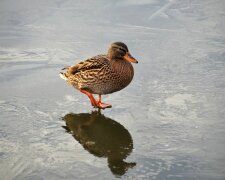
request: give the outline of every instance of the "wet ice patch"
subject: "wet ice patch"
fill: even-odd
[[[18,62],[30,62],[34,63],[37,62],[41,63],[46,62],[49,64],[56,64],[65,63],[65,59],[71,59],[71,56],[75,53],[69,49],[62,49],[57,47],[53,48],[45,47],[47,48],[36,48],[26,49],[22,48],[18,49],[12,48],[0,48],[0,58],[1,62],[14,62],[18,64]]]
[[[121,6],[122,5],[144,5],[151,4],[155,4],[158,2],[155,0],[144,0],[140,1],[132,0],[124,0],[126,1],[121,1],[119,2]]]
[[[65,95],[65,97],[64,97],[67,102],[77,102],[79,100],[77,98],[71,95]]]
[[[202,99],[198,99],[195,95],[186,93],[178,93],[173,95],[158,99],[154,101],[149,109],[149,110],[148,114],[149,118],[160,119],[162,120],[161,123],[166,123],[170,120],[171,121],[177,120],[175,121],[182,121],[185,119],[191,119],[193,120],[198,118],[198,115],[199,107],[204,100]]]
[[[48,55],[45,49],[38,48],[34,49],[24,49],[7,48],[1,48],[0,51],[0,60],[8,62],[10,59],[10,62],[14,62],[30,60],[32,59],[32,61],[38,60],[38,61],[42,60],[43,61],[47,61],[48,59]]]
[[[51,115],[51,114],[43,112],[44,111],[35,110],[34,112],[40,116],[48,118],[52,120],[53,119]]]
[[[176,94],[172,96],[165,99],[165,103],[170,106],[173,106],[185,109],[187,108],[187,103],[195,103],[196,101],[196,100],[192,94]]]
[[[64,109],[64,110],[66,109],[67,111],[72,108],[73,109],[74,107],[78,108],[78,106],[79,108],[78,103],[79,105],[84,103],[85,102],[89,102],[87,101],[80,100],[80,96],[75,96],[67,94],[65,95],[64,95],[63,99],[59,100],[61,101],[56,101],[56,105],[57,104],[59,109]]]
[[[7,102],[5,100],[1,99],[0,100],[0,104],[5,104]]]

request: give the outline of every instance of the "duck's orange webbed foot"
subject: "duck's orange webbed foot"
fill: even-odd
[[[113,107],[109,104],[108,104],[101,102],[101,95],[99,95],[99,99],[100,100],[96,101],[93,95],[87,91],[82,89],[80,89],[80,91],[88,96],[93,107],[95,108],[102,109],[109,108]]]
[[[99,109],[111,108],[112,106],[112,105],[100,102],[101,103],[97,103],[99,104],[97,105]]]
[[[101,102],[101,95],[99,95],[99,99],[97,103],[98,108],[100,109],[111,108],[112,106],[112,105]]]

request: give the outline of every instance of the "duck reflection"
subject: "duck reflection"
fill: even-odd
[[[122,125],[115,121],[111,119],[106,117],[99,112],[91,112],[93,113],[69,114],[66,115],[62,118],[65,120],[66,126],[64,126],[68,133],[72,133],[75,139],[88,151],[92,154],[99,157],[107,157],[108,161],[108,165],[113,174],[118,175],[123,175],[130,168],[134,167],[137,163],[129,162],[125,162],[124,160],[132,151],[133,147],[133,143],[132,138],[130,134],[127,129],[125,129]]]

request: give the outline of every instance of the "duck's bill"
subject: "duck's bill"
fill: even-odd
[[[138,61],[128,52],[127,52],[124,57],[124,59],[132,63],[138,63]]]

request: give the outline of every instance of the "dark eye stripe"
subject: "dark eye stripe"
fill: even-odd
[[[116,45],[112,45],[112,48],[118,49],[124,52],[125,53],[128,51],[122,47]]]
[[[118,48],[125,53],[126,53],[126,50],[122,48]]]

